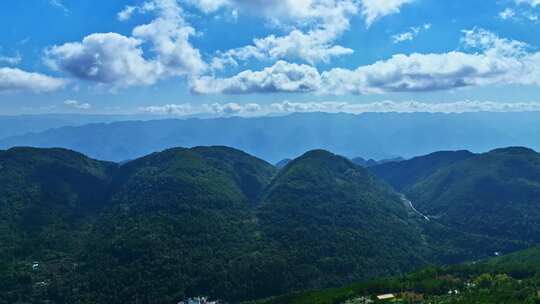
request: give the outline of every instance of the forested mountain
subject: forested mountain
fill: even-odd
[[[208,295],[233,302],[263,298],[294,291],[340,285],[359,280],[400,273],[427,265],[451,263],[482,258],[499,251],[507,253],[539,242],[534,236],[538,228],[535,216],[538,157],[534,151],[520,148],[504,149],[470,157],[441,168],[414,185],[406,194],[418,202],[418,208],[430,216],[429,221],[388,185],[365,169],[345,158],[323,150],[309,151],[279,170],[267,162],[240,151],[225,146],[169,149],[121,164],[94,160],[76,152],[60,149],[15,148],[0,153],[0,303],[175,303],[187,296]],[[496,223],[500,216],[505,229],[502,233],[491,233],[503,226],[467,226],[468,222],[476,224]],[[446,188],[459,195],[448,204]],[[449,208],[442,217],[428,208]],[[462,202],[475,202],[479,212],[470,212],[471,206]],[[512,204],[505,207],[506,200],[512,193],[516,194]],[[485,222],[479,222],[480,211],[484,212]],[[492,200],[494,188],[499,201]],[[435,167],[429,161],[425,168]],[[469,195],[477,200],[465,200]]]
[[[312,287],[322,287],[405,270],[427,263],[428,257],[417,220],[392,190],[346,159],[324,151],[312,151],[294,161],[278,174],[274,166],[240,151],[224,147],[199,147],[191,149],[173,148],[119,165],[93,160],[72,151],[57,149],[16,148],[1,152],[2,193],[0,226],[2,230],[0,284],[0,303],[49,301],[60,303],[170,303],[188,296],[205,294],[229,300],[254,299]],[[396,261],[381,266],[383,257]]]
[[[252,304],[352,304],[375,303],[412,303],[423,304],[432,303],[487,304],[501,303],[510,304],[535,304],[540,302],[540,295],[538,291],[540,284],[540,248],[533,248],[528,250],[500,257],[474,263],[438,268],[429,268],[405,275],[353,284],[344,287],[311,291],[276,297],[251,303]],[[392,295],[390,301],[376,301],[379,295]]]
[[[78,153],[59,149],[39,150],[28,148],[17,148],[0,152],[0,255],[2,262],[14,257],[21,259],[43,256],[54,255],[56,251],[71,251],[79,246],[77,233],[72,233],[74,229],[90,218],[96,215],[106,206],[109,184],[113,173],[117,167],[115,164],[92,160]]]
[[[431,175],[418,182],[407,191],[407,195],[415,204],[420,211],[448,226],[463,231],[503,238],[526,241],[540,242],[540,155],[534,151],[526,148],[508,148],[495,150],[488,153],[477,155],[443,168]]]
[[[223,145],[236,148],[273,163],[286,158],[295,158],[310,150],[323,149],[351,158],[360,156],[366,159],[386,159],[398,156],[408,158],[433,152],[466,149],[476,153],[485,152],[502,146],[526,146],[540,150],[540,112],[512,113],[489,113],[479,112],[458,114],[434,113],[368,113],[357,115],[346,114],[300,113],[279,117],[191,119],[174,119],[147,121],[125,121],[110,123],[97,123],[83,126],[75,125],[48,130],[35,134],[14,133],[12,137],[0,140],[0,148],[6,149],[14,146],[61,147],[75,150],[97,159],[119,161],[135,159],[154,152],[180,146],[185,147],[212,145]]]
[[[431,175],[440,169],[449,165],[474,156],[474,154],[468,151],[440,151],[428,155],[416,157],[409,160],[397,161],[390,162],[379,164],[372,164],[370,167],[370,171],[387,182],[395,188],[396,190],[401,191],[415,184],[421,180]]]
[[[284,252],[288,269],[284,270],[284,280],[280,284],[302,284],[295,287],[302,288],[319,285],[334,285],[338,283],[397,272],[419,265],[426,264],[427,246],[422,239],[422,233],[416,217],[410,217],[407,208],[398,195],[374,178],[364,169],[355,165],[349,160],[322,150],[316,150],[307,153],[287,165],[272,182],[264,196],[258,214],[261,228],[268,241],[278,246],[279,250]],[[377,263],[381,260],[387,261],[383,267]]]
[[[404,161],[384,164],[368,168],[376,175],[394,187],[398,191],[404,194],[420,212],[438,224],[442,224],[446,240],[451,235],[449,231],[471,235],[491,238],[494,243],[503,242],[491,248],[501,247],[495,251],[505,251],[514,247],[505,241],[537,245],[540,226],[540,155],[531,149],[515,147],[495,150],[482,154],[474,154],[468,151],[438,152]],[[463,236],[457,236],[458,240]]]

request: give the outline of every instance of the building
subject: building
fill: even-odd
[[[194,297],[196,298],[191,298],[184,301],[179,302],[178,304],[219,304],[219,302],[217,301],[209,301],[207,297]]]
[[[377,300],[384,301],[392,300],[396,299],[396,296],[393,294],[385,294],[377,296]]]

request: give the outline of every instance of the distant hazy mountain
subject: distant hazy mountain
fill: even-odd
[[[13,136],[18,136],[30,133],[42,132],[51,129],[69,126],[80,126],[92,123],[103,123],[119,121],[142,119],[151,120],[152,116],[118,115],[96,115],[74,114],[44,114],[42,115],[27,115],[5,116],[0,116],[0,139]]]
[[[358,115],[313,113],[293,115],[282,117],[194,119],[149,121],[132,121],[59,128],[39,133],[8,138],[0,141],[0,147],[7,148],[15,146],[62,147],[80,151],[94,158],[117,161],[137,158],[150,153],[177,146],[190,147],[204,145],[225,145],[240,149],[274,163],[286,158],[294,158],[309,150],[316,149],[326,149],[350,158],[360,156],[365,158],[382,159],[391,158],[397,155],[408,158],[437,151],[466,149],[475,152],[485,152],[501,146],[526,146],[540,150],[540,112],[520,113],[481,113],[447,114],[412,113],[408,114],[388,113],[370,113]]]
[[[292,160],[287,158],[288,159],[284,159],[280,161],[275,164],[275,167],[279,169],[282,169],[289,164]]]
[[[372,167],[378,165],[389,163],[398,162],[406,160],[400,157],[392,158],[380,160],[378,161],[373,159],[369,159],[367,160],[361,157],[356,157],[352,159],[352,162],[360,166],[365,167]]]

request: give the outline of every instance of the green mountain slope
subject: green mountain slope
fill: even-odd
[[[120,165],[93,160],[69,150],[20,148],[0,152],[0,303],[175,303],[189,296],[207,295],[235,302],[308,289],[342,285],[355,281],[396,274],[432,263],[450,263],[486,257],[495,251],[510,252],[525,246],[529,238],[512,238],[472,229],[462,230],[460,226],[443,218],[428,221],[412,208],[405,199],[365,169],[340,156],[321,150],[311,151],[296,159],[280,170],[263,161],[238,150],[218,147],[176,148],[149,155]],[[529,197],[537,176],[537,154],[521,148],[493,151],[489,161],[459,177],[464,181],[482,168],[491,168],[508,178],[498,191],[523,190],[522,197]],[[480,155],[438,170],[430,177],[435,177],[454,167],[485,156]],[[438,178],[427,178],[417,187],[436,182]],[[538,227],[530,220],[531,235]],[[510,224],[509,229],[523,227]]]
[[[274,173],[271,165],[238,151],[223,147],[174,149],[155,154],[130,162],[121,168],[115,177],[115,187],[111,202],[114,208],[99,223],[93,231],[95,238],[87,250],[96,249],[85,256],[90,266],[86,270],[94,286],[87,290],[98,302],[117,303],[141,300],[151,302],[170,303],[189,295],[203,294],[221,296],[226,295],[230,299],[254,297],[265,293],[251,286],[252,282],[244,268],[254,263],[246,254],[255,252],[260,241],[251,207],[260,192],[269,182]]]
[[[526,148],[509,148],[496,150],[454,164],[440,170],[419,182],[408,191],[407,195],[415,204],[420,211],[448,226],[463,231],[495,237],[525,241],[540,242],[540,154]]]
[[[392,277],[358,283],[338,288],[316,290],[276,297],[251,303],[252,304],[351,304],[362,303],[366,300],[376,303],[410,303],[425,304],[432,303],[487,304],[499,303],[512,304],[534,304],[540,302],[540,294],[538,290],[540,286],[540,248],[534,248],[524,251],[475,263],[438,268],[430,268],[397,277]],[[377,295],[391,294],[396,297],[391,301],[377,301]]]
[[[114,164],[92,160],[78,153],[61,149],[51,149],[41,150],[29,148],[15,148],[0,153],[0,241],[0,257],[4,259],[13,258],[27,258],[52,255],[56,251],[71,251],[77,237],[71,232],[104,208],[108,195],[108,190],[111,174],[116,168]]]
[[[453,152],[449,151],[445,151],[441,152],[437,152],[427,155],[413,158],[409,160],[390,162],[377,165],[371,166],[370,171],[394,187],[396,190],[401,191],[412,186],[421,180],[431,175],[440,169],[452,164],[469,158],[474,156],[473,153],[466,151],[457,151]]]
[[[421,232],[417,222],[417,217],[410,216],[406,207],[397,194],[374,178],[364,169],[344,158],[321,150],[309,152],[288,164],[273,181],[265,195],[259,213],[260,225],[269,242],[278,246],[279,250],[284,252],[288,267],[281,284],[295,286],[301,288],[334,284],[400,271],[425,263],[423,259],[426,247],[421,237]]]

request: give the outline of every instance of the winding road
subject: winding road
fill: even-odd
[[[425,220],[430,221],[430,218],[419,211],[415,208],[412,202],[408,199],[407,199],[405,195],[401,194],[400,193],[400,197],[403,203],[410,208],[417,214],[424,218]]]

